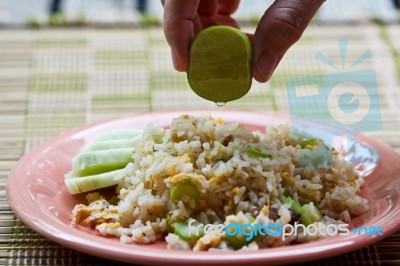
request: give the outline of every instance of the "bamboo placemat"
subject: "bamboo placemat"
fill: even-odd
[[[160,28],[119,29],[52,29],[30,30],[0,30],[0,228],[0,265],[123,265],[70,250],[45,239],[23,225],[10,209],[5,196],[5,183],[10,170],[21,156],[46,139],[60,132],[82,124],[106,118],[133,114],[145,111],[153,111],[202,108],[211,110],[221,108],[197,97],[188,87],[185,74],[173,72],[169,51]],[[365,61],[363,67],[376,70],[383,130],[367,133],[385,142],[396,149],[400,149],[398,105],[400,101],[400,29],[399,25],[383,26],[364,24],[349,26],[311,26],[300,41],[293,47],[281,63],[271,81],[266,84],[254,83],[250,93],[239,101],[228,104],[222,108],[283,112],[289,112],[285,81],[289,78],[331,74],[333,69],[315,61],[315,55],[319,50],[337,63],[339,59],[338,39],[348,39],[347,59],[354,61],[368,47],[373,53],[373,57]],[[378,243],[344,255],[307,264],[309,265],[400,265],[400,232]]]

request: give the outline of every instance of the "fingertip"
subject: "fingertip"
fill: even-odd
[[[201,30],[201,24],[197,12],[200,0],[193,0],[189,1],[183,0],[169,0],[165,1],[164,10],[164,33],[169,46],[171,47],[172,60],[174,68],[178,71],[184,71],[187,69],[189,48],[191,42],[196,32]]]
[[[255,32],[253,42],[252,42],[254,51],[253,56],[253,76],[257,81],[262,82],[268,81],[283,56],[290,47],[299,39],[317,10],[320,4],[318,1],[310,0],[300,0],[296,1],[286,0],[275,1],[262,17]]]
[[[270,78],[277,65],[279,61],[279,57],[276,55],[267,51],[263,51],[259,56],[254,59],[253,64],[253,76],[258,82],[263,83],[267,82]]]
[[[253,76],[253,77],[257,82],[262,83],[266,83],[269,79],[270,78],[266,78],[258,73],[255,73],[254,71]]]
[[[257,71],[258,70],[253,70],[253,77],[256,81],[260,83],[264,83],[268,81],[271,75],[265,76]]]
[[[180,72],[186,72],[187,68],[182,65],[178,64],[175,64],[174,62],[174,66],[175,70],[179,71]]]
[[[174,68],[178,71],[183,72],[187,70],[187,64],[188,66],[187,59],[183,56],[181,55],[173,49],[171,49],[172,59]]]

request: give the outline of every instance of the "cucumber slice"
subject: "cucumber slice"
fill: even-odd
[[[189,231],[188,221],[179,221],[174,223],[173,224],[174,234],[178,235],[181,239],[188,242],[192,242],[195,241],[204,235],[204,231],[202,227],[200,231],[199,229],[199,234],[197,234],[196,230],[197,226],[202,225],[202,224],[197,221],[192,222],[192,229],[193,230]]]
[[[64,179],[75,178],[75,177],[72,171],[69,172],[64,175]]]
[[[119,179],[115,179],[115,176],[120,173],[124,169],[119,169],[121,170],[117,170],[109,172],[96,175],[89,176],[83,177],[75,177],[70,173],[65,176],[64,182],[67,188],[69,193],[73,195],[76,194],[89,191],[103,188],[111,186],[118,184]]]
[[[187,195],[195,200],[196,202],[201,198],[201,194],[196,185],[195,185],[190,181],[185,181],[183,182],[178,183],[171,189],[170,193],[170,197],[171,199],[174,203],[178,203],[183,197]]]
[[[124,148],[133,148],[134,146],[140,138],[139,135],[138,137],[127,139],[108,140],[100,141],[96,141],[86,146],[83,152],[95,151],[102,150],[106,150]]]
[[[81,153],[76,156],[72,159],[72,170],[75,176],[83,176],[94,175],[102,173],[111,171],[125,167],[128,163],[132,161],[132,156],[134,149],[128,148],[118,149],[104,150],[88,152]]]
[[[237,234],[233,235],[229,234],[226,234],[225,238],[228,244],[232,247],[237,250],[250,243],[254,240],[253,237],[249,240],[247,240],[247,236],[246,236],[242,234],[240,236]],[[247,220],[247,224],[252,224],[255,220],[255,218],[249,214],[246,214]]]
[[[126,139],[138,137],[143,135],[143,130],[141,129],[114,129],[116,130],[112,130],[102,133],[94,140],[97,141],[113,140],[122,139]]]
[[[170,216],[168,216],[167,219],[167,232],[170,233],[174,233],[174,223],[176,222],[175,219]]]

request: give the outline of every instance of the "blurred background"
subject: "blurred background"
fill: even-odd
[[[13,265],[37,265],[41,264],[66,265],[107,265],[104,261],[58,246],[39,236],[21,223],[11,211],[5,198],[4,186],[10,170],[21,156],[46,139],[60,132],[92,121],[150,111],[197,109],[222,109],[214,103],[201,99],[190,90],[184,73],[173,71],[169,49],[164,38],[162,27],[162,7],[159,0],[0,0],[0,234],[0,264]],[[400,79],[400,25],[399,0],[332,0],[325,3],[300,40],[287,54],[268,83],[262,85],[254,81],[251,91],[242,99],[227,104],[221,108],[289,113],[289,107],[286,83],[288,79],[330,75],[355,70],[372,70],[376,72],[377,88],[376,95],[371,95],[379,100],[382,124],[382,129],[365,133],[376,137],[400,151],[399,129]],[[380,263],[400,261],[398,233],[385,241],[332,260],[340,263],[374,265]],[[243,0],[236,15],[244,31],[253,32],[260,17],[273,0]],[[341,64],[341,56],[338,42],[343,39],[348,40],[346,64]],[[373,55],[350,70],[350,66],[369,48]],[[323,53],[333,64],[343,67],[334,68],[315,59],[318,52]],[[307,112],[316,113],[311,102],[301,107]]]
[[[162,7],[159,0],[87,0],[83,1],[77,0],[20,0],[16,1],[0,0],[0,23],[4,26],[34,26],[57,25],[61,26],[81,24],[81,25],[96,24],[107,24],[111,25],[120,24],[133,24],[143,22],[150,18],[154,24],[162,20]],[[341,0],[328,1],[324,4],[317,17],[319,22],[337,22],[342,23],[348,21],[354,21],[361,20],[367,17],[372,18],[378,18],[388,22],[396,21],[398,17],[394,7],[398,7],[399,3],[397,0],[383,0],[379,1],[369,0],[355,0],[351,1]],[[235,16],[241,20],[252,21],[256,22],[268,6],[272,4],[273,0],[244,0]],[[55,14],[60,15],[55,18]]]
[[[4,133],[16,136],[22,133],[30,135],[24,148],[29,149],[38,141],[75,126],[96,120],[138,112],[174,109],[219,109],[216,104],[201,99],[190,90],[184,73],[173,71],[169,50],[162,31],[162,7],[159,0],[20,0],[16,1],[0,0],[0,81],[2,118],[6,121],[3,126],[11,124],[21,126],[21,131]],[[340,64],[339,39],[348,39],[347,62],[354,62],[369,48],[374,55],[354,69],[373,69],[377,75],[381,110],[385,118],[383,122],[385,133],[375,132],[370,133],[396,146],[397,132],[392,119],[398,118],[396,110],[400,68],[399,49],[400,34],[399,25],[399,0],[336,0],[326,2],[320,10],[300,41],[288,52],[270,81],[264,85],[254,82],[250,93],[238,101],[229,103],[223,108],[246,109],[265,111],[288,112],[286,81],[291,78],[323,75],[350,70],[345,68],[335,69],[316,60],[315,54],[320,51],[334,63]],[[243,0],[236,15],[244,31],[253,32],[261,15],[273,0]],[[308,105],[305,110],[314,112]]]

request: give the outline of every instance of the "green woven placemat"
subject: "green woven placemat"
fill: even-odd
[[[118,265],[118,263],[108,261],[67,249],[41,237],[22,224],[10,209],[5,197],[5,183],[10,170],[21,156],[46,139],[62,131],[96,120],[148,111],[199,109],[221,109],[214,104],[197,97],[188,87],[185,74],[175,72],[172,68],[170,55],[161,28],[139,28],[133,29],[76,29],[0,30],[0,160],[0,265]],[[239,101],[227,104],[223,109],[238,109],[289,113],[286,83],[288,79],[336,73],[347,69],[333,69],[315,60],[316,53],[320,51],[336,62],[340,62],[338,39],[348,39],[348,60],[356,60],[365,49],[371,49],[373,57],[365,61],[363,67],[375,70],[378,78],[378,91],[381,107],[383,129],[369,134],[387,143],[396,149],[400,149],[398,105],[400,101],[399,74],[400,58],[399,54],[400,28],[396,25],[381,27],[368,24],[357,26],[311,26],[299,43],[294,46],[283,60],[269,83],[265,84],[254,83],[250,93]],[[306,264],[311,265],[393,265],[400,263],[400,232],[374,245],[341,256]]]

